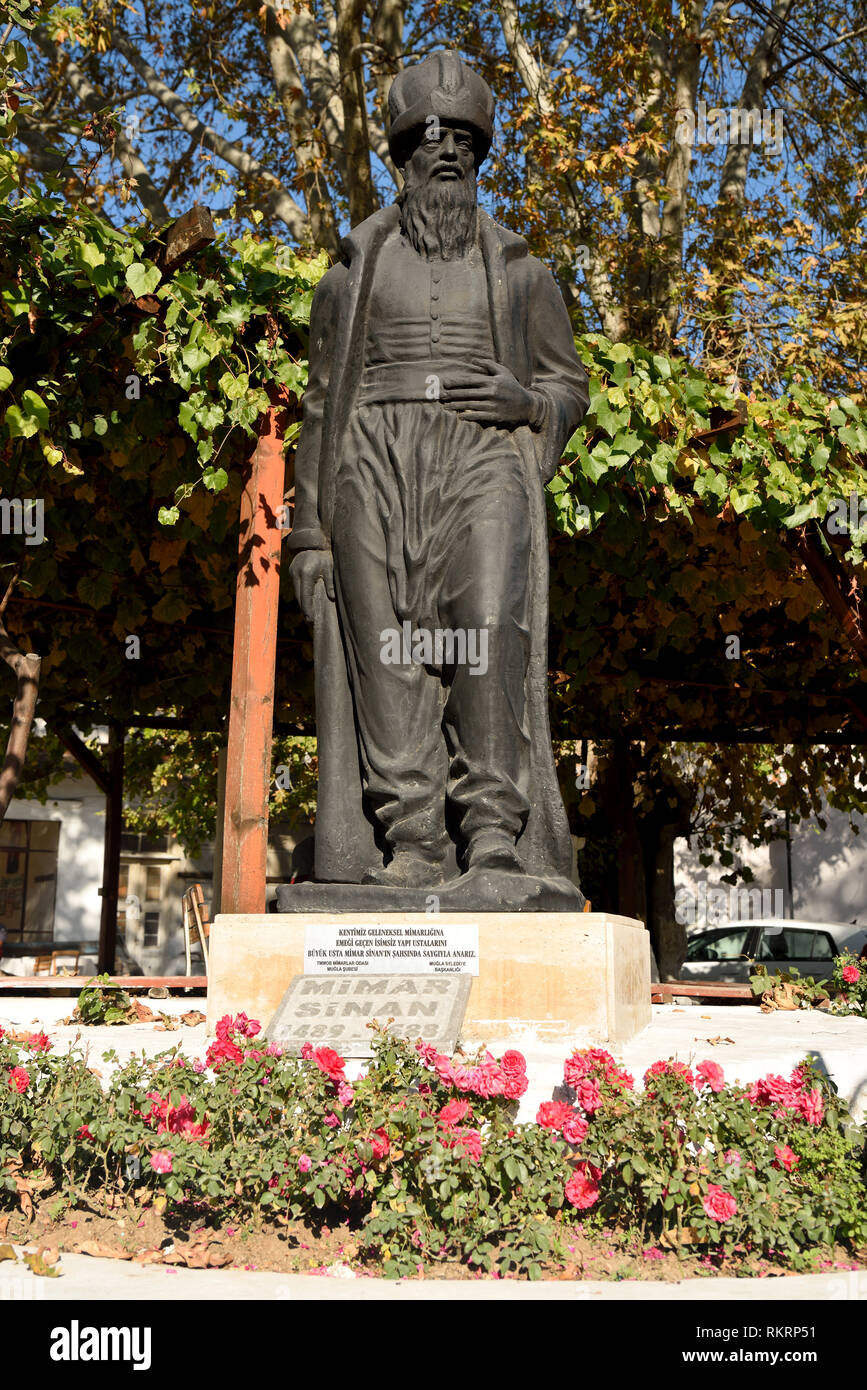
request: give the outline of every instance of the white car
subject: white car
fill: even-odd
[[[834,958],[846,950],[857,957],[867,944],[867,931],[864,927],[786,919],[751,919],[704,928],[689,934],[686,958],[678,977],[686,981],[710,981],[747,983],[756,964],[763,964],[770,975],[777,970],[788,971],[794,966],[801,975],[823,980],[832,974]]]

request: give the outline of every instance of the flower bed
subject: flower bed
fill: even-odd
[[[759,965],[750,977],[750,983],[754,996],[761,996],[763,1012],[772,1012],[777,1009],[791,1010],[817,1008],[834,1015],[867,1017],[867,964],[847,951],[834,959],[832,974],[829,979],[817,982],[812,976],[802,977],[796,966],[787,971],[779,970],[769,974],[765,965]]]
[[[560,1231],[576,1219],[626,1234],[643,1246],[729,1258],[748,1250],[802,1269],[836,1244],[857,1252],[867,1241],[867,1205],[860,1163],[863,1140],[828,1081],[806,1062],[787,1078],[768,1076],[748,1088],[727,1084],[718,1063],[654,1062],[641,1090],[603,1049],[576,1050],[566,1061],[560,1098],[540,1105],[535,1123],[516,1122],[517,1103],[529,1085],[521,1053],[448,1058],[421,1042],[413,1046],[378,1031],[373,1059],[363,1079],[347,1082],[343,1059],[331,1048],[306,1046],[300,1058],[286,1057],[274,1045],[256,1046],[260,1025],[242,1016],[221,1021],[205,1063],[187,1060],[177,1048],[155,1059],[135,1058],[114,1072],[106,1087],[80,1054],[51,1055],[44,1038],[0,1037],[0,1208],[30,1210],[34,1194],[52,1197],[54,1211],[125,1200],[209,1219],[258,1225],[302,1221],[311,1229],[347,1225],[359,1263],[395,1277],[456,1259],[478,1270],[538,1277],[556,1249]]]

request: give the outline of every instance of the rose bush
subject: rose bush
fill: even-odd
[[[80,1053],[50,1054],[40,1039],[0,1037],[0,1206],[26,1205],[32,1192],[69,1205],[90,1205],[122,1195],[142,1204],[160,1199],[178,1210],[210,1211],[215,1220],[349,1222],[363,1258],[392,1275],[415,1273],[418,1260],[460,1259],[472,1266],[538,1277],[543,1260],[557,1251],[558,1227],[580,1218],[666,1245],[728,1254],[747,1246],[799,1265],[806,1253],[842,1240],[855,1249],[867,1241],[867,1201],[859,1164],[862,1141],[828,1080],[806,1061],[787,1077],[769,1075],[746,1087],[728,1084],[719,1063],[660,1060],[648,1069],[641,1089],[603,1048],[578,1049],[565,1061],[560,1099],[543,1102],[533,1123],[517,1123],[517,1104],[529,1085],[521,1053],[447,1057],[423,1042],[413,1045],[376,1030],[373,1058],[362,1078],[348,1082],[343,1058],[331,1048],[306,1045],[298,1058],[259,1041],[259,1024],[241,1015],[221,1020],[204,1065],[174,1049],[155,1059],[135,1058],[116,1069],[104,1085]]]

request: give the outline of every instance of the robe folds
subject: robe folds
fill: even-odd
[[[554,764],[548,710],[547,643],[548,613],[548,549],[544,487],[556,471],[563,449],[590,404],[586,376],[578,359],[565,305],[549,270],[529,254],[525,239],[503,228],[479,210],[479,241],[484,261],[492,335],[497,359],[526,387],[541,395],[545,405],[537,428],[522,426],[512,432],[523,466],[531,533],[529,585],[530,650],[525,683],[526,716],[530,734],[529,814],[517,847],[527,872],[544,877],[571,873],[571,842]],[[309,377],[295,467],[295,515],[289,550],[330,549],[337,475],[352,462],[345,457],[348,427],[354,412],[362,369],[370,289],[378,257],[385,254],[399,224],[399,209],[391,204],[355,228],[341,243],[343,259],[325,274],[315,293],[311,313]],[[382,862],[383,836],[364,798],[352,693],[338,611],[320,583],[315,594],[314,646],[319,785],[316,825],[315,877],[318,881],[357,883],[366,869]]]

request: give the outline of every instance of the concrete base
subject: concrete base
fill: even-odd
[[[473,984],[461,1035],[463,1045],[528,1036],[544,1041],[626,1043],[651,1021],[649,937],[641,921],[605,913],[491,913],[439,913],[438,923],[478,923],[480,972]],[[306,924],[347,924],[342,914],[217,915],[211,931],[208,1001],[208,1029],[211,1034],[222,1015],[244,1012],[267,1027],[293,976],[303,973],[304,931]],[[430,924],[432,918],[415,913],[354,913],[352,919],[360,924]]]

